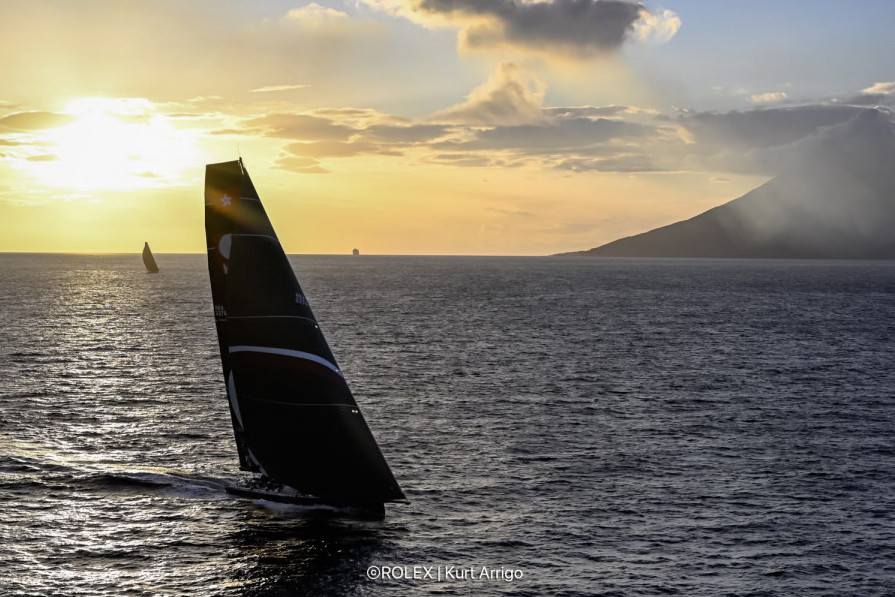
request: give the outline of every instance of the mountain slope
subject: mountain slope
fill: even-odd
[[[826,258],[895,258],[895,132],[887,116],[879,111],[871,109],[840,125],[780,153],[787,165],[782,174],[741,197],[689,219],[571,255],[650,257]]]

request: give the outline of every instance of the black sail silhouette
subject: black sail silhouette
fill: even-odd
[[[275,233],[246,169],[241,160],[207,165],[205,185],[205,215],[209,270],[222,365],[241,468],[259,473],[264,480],[335,504],[365,504],[401,500],[405,498],[369,429],[325,339]]]
[[[158,273],[159,269],[157,265],[149,247],[148,242],[144,242],[144,247],[142,252],[142,256],[143,262],[148,272],[153,273]]]

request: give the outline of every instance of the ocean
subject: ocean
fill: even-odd
[[[664,260],[552,258],[290,256],[290,260],[361,408],[410,504],[389,504],[383,521],[312,518],[298,508],[236,498],[223,487],[240,479],[217,346],[206,263],[203,255],[155,255],[162,273],[146,274],[138,256],[0,254],[0,596],[568,595],[893,595],[895,582],[895,262]]]

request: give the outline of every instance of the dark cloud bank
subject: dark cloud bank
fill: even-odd
[[[617,241],[577,254],[596,256],[660,257],[813,258],[895,259],[895,170],[895,130],[889,113],[874,109],[858,111],[849,121],[822,130],[792,147],[784,171],[766,184],[735,200],[690,219]]]
[[[615,0],[556,0],[552,2],[523,3],[512,0],[424,0],[415,6],[419,12],[461,21],[484,17],[484,22],[470,24],[464,32],[463,42],[470,48],[485,48],[507,43],[519,46],[557,48],[585,54],[611,51],[619,47],[646,11],[642,4]]]

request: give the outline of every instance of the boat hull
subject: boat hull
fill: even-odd
[[[329,516],[338,516],[376,520],[384,519],[385,509],[383,502],[362,503],[356,504],[336,502],[312,496],[301,495],[287,490],[269,488],[228,485],[225,488],[228,493],[239,497],[256,500],[261,500],[298,506],[309,514]]]

